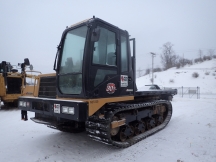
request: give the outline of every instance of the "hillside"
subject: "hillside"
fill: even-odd
[[[184,67],[178,69],[176,68],[175,67],[162,72],[155,72],[154,75],[154,84],[157,84],[164,87],[200,87],[200,91],[201,93],[205,93],[212,94],[210,93],[216,94],[216,59],[211,60],[200,63],[197,63],[193,65],[188,65]],[[149,74],[136,79],[138,90],[144,90],[145,85],[151,84],[151,80],[152,74]],[[196,72],[200,75],[196,78],[192,77],[192,73]]]

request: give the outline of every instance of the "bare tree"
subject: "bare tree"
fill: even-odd
[[[150,68],[147,68],[145,74],[145,75],[150,74],[150,70],[151,72]]]
[[[191,62],[193,61],[182,57],[179,57],[177,65],[178,65],[178,68],[183,67],[188,64],[188,65],[192,65],[193,62]]]
[[[203,53],[201,49],[199,49],[198,54],[198,55],[200,58],[201,61],[202,57]]]
[[[214,49],[210,49],[209,48],[208,53],[211,58],[213,58],[213,56],[215,52],[215,50]]]
[[[157,67],[158,68],[154,68],[153,71],[156,72],[161,72],[163,70],[161,68]]]
[[[138,75],[138,77],[141,77],[142,75],[142,71],[144,71],[140,69],[140,66],[138,70],[137,69]]]
[[[161,61],[163,65],[165,70],[175,66],[178,59],[178,57],[175,53],[173,49],[173,44],[172,44],[169,42],[168,42],[164,44],[162,48]]]
[[[210,60],[213,58],[210,56],[205,56],[204,54],[203,59],[203,61]]]

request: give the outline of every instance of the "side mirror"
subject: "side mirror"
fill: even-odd
[[[99,40],[100,36],[100,29],[96,28],[95,28],[92,33],[91,40],[91,41],[96,42]]]
[[[31,64],[29,68],[30,68],[31,72],[33,69],[33,65]]]
[[[28,66],[30,65],[29,59],[27,58],[24,59],[24,64]]]

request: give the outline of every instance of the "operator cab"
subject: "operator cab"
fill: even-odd
[[[12,68],[11,64],[9,62],[3,61],[0,63],[0,73],[4,73],[11,72]]]
[[[133,95],[134,89],[134,75],[132,66],[132,62],[130,50],[129,36],[128,32],[97,18],[92,18],[67,28],[63,33],[60,44],[58,47],[57,58],[58,58],[56,68],[54,64],[57,76],[57,93],[58,97],[83,98],[99,98],[120,96]]]

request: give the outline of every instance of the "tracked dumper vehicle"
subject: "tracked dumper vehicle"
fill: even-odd
[[[161,95],[166,94],[171,92],[165,90],[143,91],[137,91],[136,84],[136,70],[135,39],[130,39],[128,32],[117,27],[98,18],[93,17],[89,19],[68,27],[63,33],[57,51],[54,67],[56,74],[44,75],[39,76],[38,87],[38,93],[35,97],[19,96],[19,108],[23,111],[30,111],[35,112],[35,117],[31,118],[34,122],[47,125],[49,127],[58,129],[62,131],[68,131],[72,132],[85,130],[89,137],[95,140],[121,148],[125,148],[159,131],[165,127],[171,119],[172,113],[172,104],[167,100],[161,100]],[[130,53],[130,43],[134,49]]]

